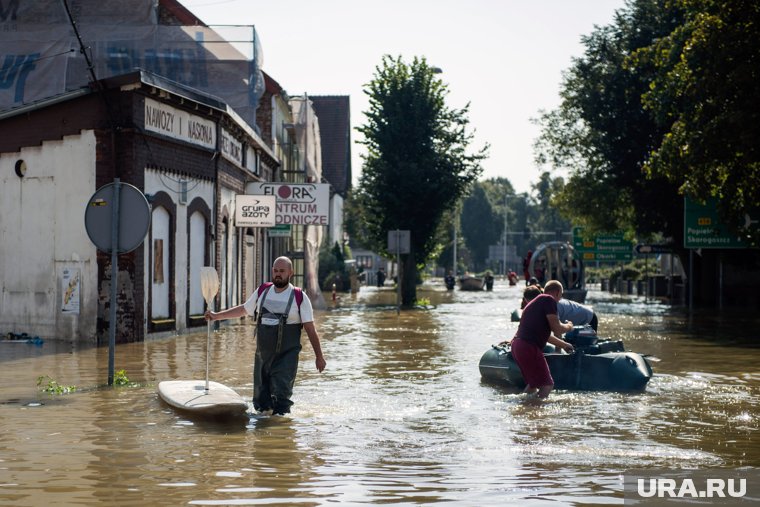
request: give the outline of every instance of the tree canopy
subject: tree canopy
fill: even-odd
[[[487,146],[473,153],[469,148],[474,136],[469,129],[468,106],[455,110],[446,105],[447,87],[424,58],[415,58],[408,64],[398,57],[385,56],[364,91],[369,97],[369,110],[365,112],[367,122],[357,129],[363,134],[367,149],[355,196],[361,213],[367,243],[377,251],[388,254],[386,240],[388,231],[398,229],[411,231],[411,251],[403,260],[402,287],[402,303],[407,306],[415,302],[417,272],[437,246],[438,231],[445,213],[456,205],[482,171],[480,163],[486,156]]]
[[[758,169],[760,122],[760,36],[760,4],[749,0],[633,0],[616,13],[615,21],[609,26],[599,27],[583,40],[586,50],[566,72],[560,93],[562,101],[558,109],[542,114],[538,121],[543,131],[536,145],[537,160],[571,172],[556,201],[565,215],[591,230],[627,230],[644,237],[660,232],[682,245],[683,193],[702,200],[711,196],[718,197],[727,223],[736,223],[760,193],[760,175]]]

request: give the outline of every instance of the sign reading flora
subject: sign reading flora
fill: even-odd
[[[265,183],[248,183],[246,189],[247,193],[260,196],[276,196],[276,224],[297,225],[311,225],[326,226],[329,222],[329,184]]]

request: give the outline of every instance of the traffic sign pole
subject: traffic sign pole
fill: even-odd
[[[142,244],[149,228],[151,215],[150,206],[143,192],[128,183],[121,183],[119,178],[115,178],[113,183],[105,185],[96,191],[90,199],[85,212],[85,228],[90,239],[100,251],[111,254],[111,284],[110,288],[109,331],[108,385],[113,385],[116,332],[118,265],[118,255],[132,251]]]
[[[110,302],[109,317],[110,315],[109,338],[108,373],[108,385],[112,387],[114,380],[115,348],[116,320],[116,308],[118,265],[119,222],[120,194],[120,179],[115,177],[113,188],[113,204],[111,212],[111,271]]]

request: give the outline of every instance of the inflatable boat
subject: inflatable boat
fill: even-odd
[[[575,352],[571,354],[556,351],[555,347],[549,343],[545,349],[544,353],[557,389],[612,391],[643,391],[653,374],[650,363],[643,355],[625,350],[621,340],[599,340],[590,328],[580,326],[566,334],[564,339],[574,345]],[[522,388],[525,384],[521,372],[510,351],[509,345],[495,345],[484,353],[479,364],[481,376],[484,380]]]

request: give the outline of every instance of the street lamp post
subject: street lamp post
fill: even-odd
[[[508,227],[508,194],[505,194],[504,222],[504,254],[503,273],[506,280],[507,277],[507,249]]]

